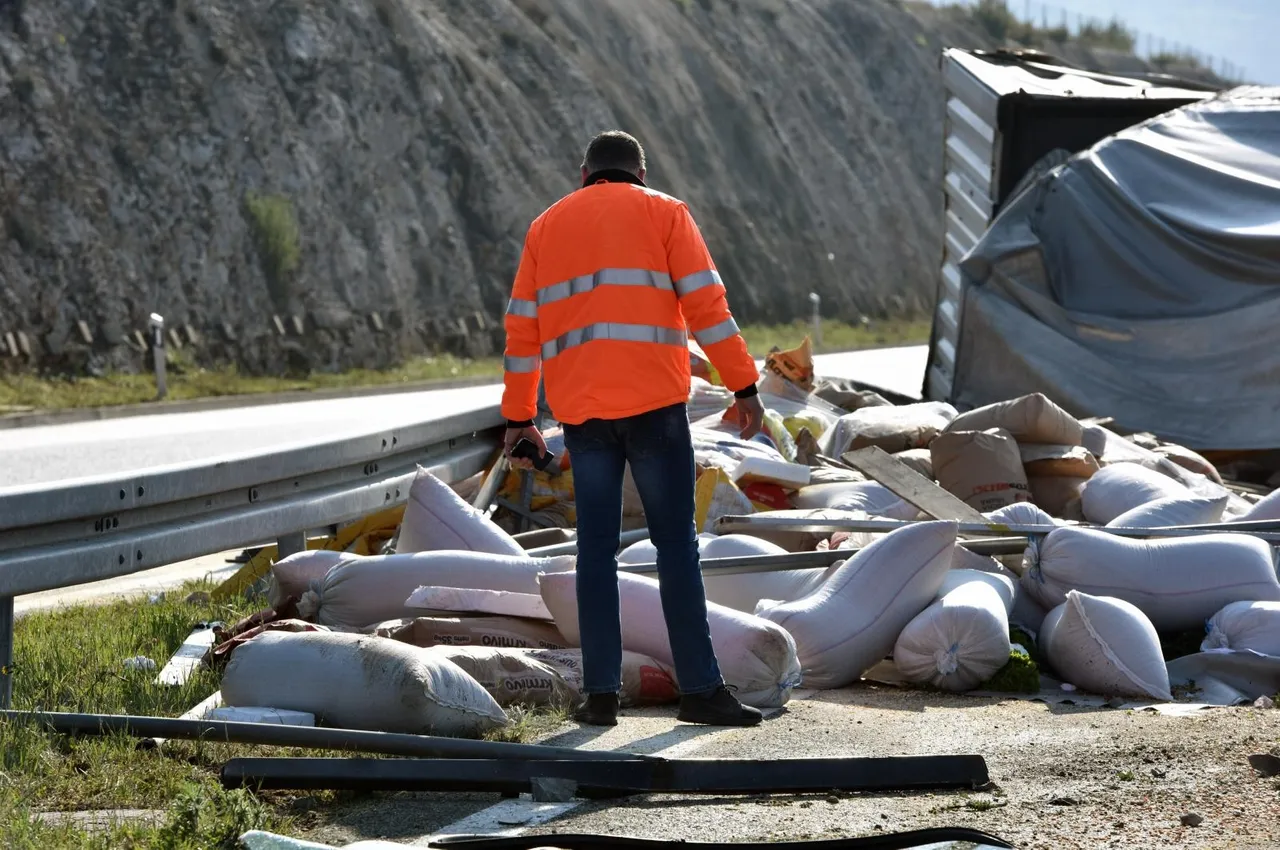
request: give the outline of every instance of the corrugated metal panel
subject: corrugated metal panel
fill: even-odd
[[[956,49],[946,49],[942,58],[942,74],[947,93],[944,153],[944,245],[935,310],[932,342],[924,389],[925,398],[943,400],[952,396],[962,319],[963,287],[959,264],[985,232],[999,206],[1000,166],[1003,140],[999,128],[1001,100],[1009,95],[1063,101],[1085,99],[1104,101],[1203,99],[1205,91],[1174,87],[1142,80],[1088,72],[1025,59],[1017,61]]]
[[[948,91],[944,152],[945,247],[935,310],[933,340],[924,390],[926,398],[943,399],[949,397],[953,382],[962,308],[962,287],[958,264],[988,226],[994,205],[993,191],[998,135],[995,124],[1000,96],[970,72],[957,57],[969,57],[961,51],[947,50],[943,59],[943,75]]]

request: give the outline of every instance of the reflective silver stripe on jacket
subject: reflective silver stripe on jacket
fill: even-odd
[[[537,303],[539,307],[590,291],[601,285],[648,286],[662,290],[673,291],[673,285],[670,276],[666,273],[634,268],[606,268],[589,275],[583,275],[537,290]]]
[[[536,371],[539,366],[539,357],[535,356],[523,357],[504,356],[504,371],[512,373],[530,373]]]
[[[704,329],[694,332],[694,336],[700,346],[708,346],[728,339],[741,332],[733,317]]]
[[[543,361],[549,360],[569,349],[592,341],[607,340],[653,343],[676,346],[687,346],[687,334],[681,329],[648,325],[615,323],[598,323],[572,330],[555,339],[543,344],[541,350]]]
[[[710,285],[722,284],[722,279],[716,270],[706,270],[688,275],[675,281],[674,288],[678,296],[682,298],[693,292]]]
[[[533,300],[519,299],[512,297],[509,301],[506,312],[507,315],[517,316],[529,318],[537,318],[537,305]]]

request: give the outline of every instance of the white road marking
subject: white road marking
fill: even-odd
[[[519,799],[505,800],[444,827],[433,834],[416,839],[409,846],[427,846],[431,841],[458,835],[481,835],[489,837],[513,837],[565,814],[581,805],[583,800],[561,803],[543,803],[534,801],[523,793]],[[680,725],[660,735],[634,739],[625,744],[615,743],[608,734],[583,745],[582,749],[603,749],[608,747],[629,753],[637,743],[645,744],[639,751],[668,758],[677,758],[689,755],[728,733],[743,730],[730,727],[719,728],[690,725]],[[792,695],[792,701],[806,698],[812,692],[796,690]],[[777,714],[781,708],[763,710],[766,718]],[[627,723],[625,714],[621,723]],[[664,745],[669,739],[672,743]]]

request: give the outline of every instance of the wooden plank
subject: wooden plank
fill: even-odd
[[[884,486],[903,499],[935,519],[986,523],[990,522],[982,514],[955,496],[877,447],[872,446],[843,454],[842,458],[848,464]]]

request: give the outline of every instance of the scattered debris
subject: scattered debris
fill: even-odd
[[[1186,813],[1180,817],[1180,821],[1183,826],[1192,827],[1198,827],[1204,822],[1204,818],[1198,814],[1194,813]]]

